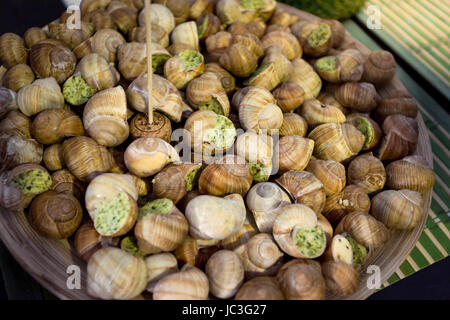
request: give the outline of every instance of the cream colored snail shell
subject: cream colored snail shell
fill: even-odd
[[[87,272],[88,276],[87,283],[87,291],[89,295],[105,299],[111,299],[122,300],[135,298],[144,290],[147,284],[147,269],[144,260],[134,256],[118,248],[109,247],[101,249],[94,253],[89,260],[87,267]]]
[[[238,255],[232,251],[228,250],[220,250],[213,254],[209,259],[206,265],[205,272],[208,277],[210,284],[210,291],[215,296],[222,299],[226,299],[234,296],[244,280],[244,267]]]

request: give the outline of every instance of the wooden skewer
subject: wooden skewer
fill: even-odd
[[[152,94],[152,40],[151,33],[152,35],[151,24],[151,17],[150,8],[151,0],[145,0],[146,24],[146,33],[147,55],[147,64],[148,86],[148,120],[149,124],[153,124],[153,115]]]

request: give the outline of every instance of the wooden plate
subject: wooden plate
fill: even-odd
[[[72,245],[66,240],[57,241],[44,238],[38,235],[30,226],[23,212],[19,213],[9,212],[0,207],[0,237],[11,253],[23,268],[28,272],[42,285],[56,296],[62,299],[93,299],[86,293],[86,263],[77,257]],[[367,267],[371,265],[379,266],[381,272],[380,283],[384,283],[399,267],[415,245],[425,225],[431,203],[432,195],[431,191],[424,195],[424,214],[420,223],[414,230],[407,232],[393,231],[391,239],[380,251],[375,253],[364,265],[361,269],[361,284],[357,291],[346,299],[364,299],[375,292],[376,288],[368,289],[367,282],[371,274],[366,273]],[[432,167],[432,152],[427,130],[420,113],[417,117],[419,128],[419,138],[416,153],[423,156]],[[72,265],[79,266],[81,271],[81,289],[68,289],[67,284],[68,277],[67,268]],[[378,91],[381,96],[388,96],[391,91],[407,91],[398,78],[394,78],[391,83]],[[279,7],[299,16],[305,20],[316,21],[320,18],[283,4],[278,4]],[[357,41],[347,31],[345,43],[354,42],[363,55],[368,55],[371,51]]]

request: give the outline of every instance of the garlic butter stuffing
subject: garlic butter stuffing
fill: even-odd
[[[154,300],[173,299],[314,299],[357,297],[366,289],[360,283],[360,271],[392,244],[392,229],[407,233],[422,222],[424,201],[435,183],[435,175],[424,158],[415,154],[419,132],[417,103],[406,91],[390,89],[397,66],[393,55],[382,49],[370,53],[347,37],[344,26],[338,21],[301,18],[272,0],[154,0],[151,6],[151,35],[146,34],[146,14],[142,0],[81,0],[81,29],[67,29],[68,13],[43,28],[30,28],[23,37],[8,32],[0,37],[0,205],[8,210],[25,210],[30,224],[38,235],[52,239],[65,239],[74,235],[75,252],[87,263],[87,294],[104,299],[132,299],[151,296]],[[152,46],[152,92],[148,92],[147,45]],[[152,102],[154,122],[148,122],[148,102]]]

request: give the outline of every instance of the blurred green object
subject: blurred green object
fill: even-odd
[[[311,13],[325,19],[335,19],[339,20],[348,18],[357,13],[364,3],[364,0],[278,0],[292,6],[296,7],[300,9]]]

